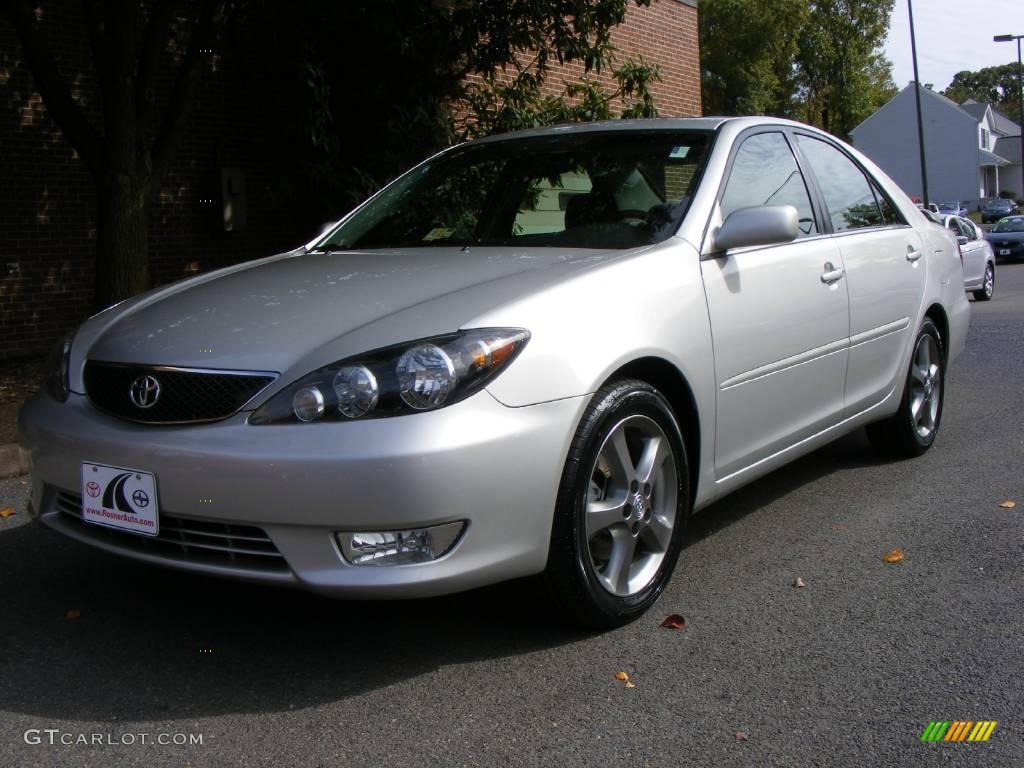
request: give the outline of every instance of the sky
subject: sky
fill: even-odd
[[[946,90],[956,72],[1016,62],[1016,43],[996,43],[992,41],[993,35],[1004,34],[1024,35],[1024,0],[917,0],[913,4],[920,78],[922,83],[932,83],[937,91]],[[893,80],[900,89],[914,79],[911,51],[907,0],[896,0],[885,50],[893,65]]]

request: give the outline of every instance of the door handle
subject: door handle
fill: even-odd
[[[831,284],[837,281],[843,277],[844,273],[843,267],[835,268],[831,262],[826,262],[824,266],[824,271],[821,276],[821,281],[826,284]]]
[[[922,257],[922,252],[919,250],[914,248],[914,246],[908,244],[906,257],[909,262],[914,262]]]

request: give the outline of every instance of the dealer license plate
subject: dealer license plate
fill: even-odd
[[[155,475],[144,471],[91,463],[82,463],[82,521],[89,523],[147,536],[156,536],[160,530]]]

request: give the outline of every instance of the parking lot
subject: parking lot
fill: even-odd
[[[721,501],[695,519],[674,581],[652,613],[630,626],[598,635],[567,630],[540,610],[528,585],[514,584],[423,602],[349,603],[299,593],[190,577],[122,561],[27,524],[25,480],[0,481],[0,508],[14,507],[16,515],[0,520],[0,628],[0,766],[614,765],[676,766],[1024,765],[1024,611],[1024,472],[1024,265],[999,265],[993,302],[975,304],[967,350],[950,372],[942,429],[933,450],[918,460],[892,463],[875,458],[861,434],[850,435]],[[986,743],[922,743],[919,738],[930,721],[998,721]],[[672,612],[686,617],[684,630],[658,626]],[[899,547],[905,556],[899,563],[883,563],[883,555]]]

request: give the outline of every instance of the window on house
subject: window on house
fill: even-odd
[[[981,148],[988,150],[990,146],[990,133],[988,129],[982,127],[981,134]]]

